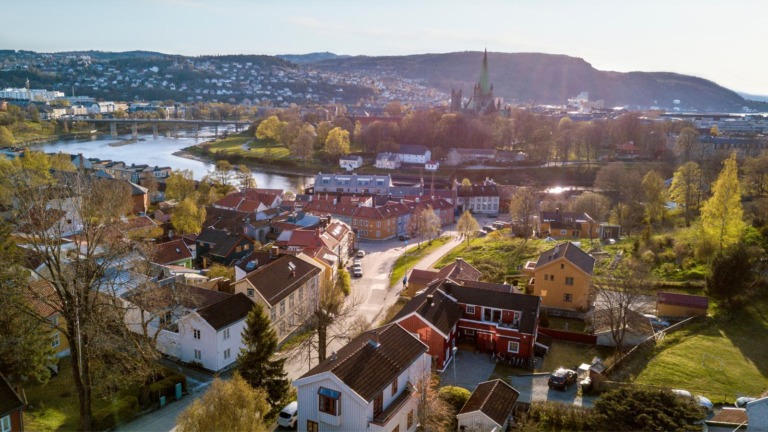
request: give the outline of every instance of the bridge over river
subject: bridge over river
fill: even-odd
[[[110,127],[110,134],[117,137],[117,124],[127,124],[131,125],[132,135],[134,139],[138,137],[138,124],[151,124],[154,138],[158,136],[158,125],[170,125],[173,127],[172,132],[172,137],[178,137],[179,126],[187,128],[193,127],[195,132],[195,138],[197,138],[201,127],[213,127],[214,133],[214,138],[218,137],[218,130],[219,126],[223,126],[234,125],[236,133],[242,128],[246,128],[251,125],[251,121],[235,120],[197,120],[175,119],[89,119],[83,120],[94,125],[108,123]]]

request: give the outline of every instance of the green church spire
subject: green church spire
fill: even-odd
[[[490,94],[491,90],[490,87],[490,83],[488,73],[488,71],[487,48],[484,52],[484,55],[482,64],[482,68],[479,83],[480,93],[484,95]]]

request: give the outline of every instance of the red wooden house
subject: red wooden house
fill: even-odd
[[[24,428],[22,412],[24,407],[24,403],[11,385],[1,373],[0,376],[0,430],[4,432],[10,432],[23,431]]]
[[[517,293],[508,285],[444,278],[431,284],[421,293],[408,302],[393,320],[412,333],[418,334],[421,340],[429,346],[429,354],[433,356],[433,362],[436,369],[442,371],[449,365],[452,358],[452,349],[459,340],[472,342],[479,351],[516,358],[533,359],[534,347],[538,325],[540,297]]]

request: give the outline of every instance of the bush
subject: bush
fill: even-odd
[[[669,275],[673,273],[677,270],[677,268],[674,264],[669,262],[665,262],[660,266],[659,270],[662,274]]]
[[[439,391],[439,397],[447,403],[451,405],[455,413],[459,412],[471,395],[468,389],[456,386],[444,386]]]
[[[341,290],[346,297],[351,293],[351,279],[348,271],[342,268],[339,271],[337,282],[337,288]]]
[[[653,265],[656,261],[656,254],[651,250],[647,250],[642,253],[641,257],[642,261],[650,265]]]
[[[114,400],[110,406],[97,410],[93,414],[93,427],[98,430],[105,430],[110,429],[119,424],[127,421],[137,416],[139,412],[139,403],[136,396],[127,396],[120,399]]]

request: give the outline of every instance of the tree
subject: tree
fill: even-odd
[[[706,414],[696,403],[694,399],[680,397],[668,390],[648,389],[629,386],[624,386],[619,389],[603,393],[596,402],[590,414],[596,430],[633,431],[637,430],[650,431],[671,431],[698,430],[702,427],[696,423],[705,418]]]
[[[233,168],[231,163],[226,160],[220,160],[215,163],[214,170],[210,174],[213,181],[223,186],[229,186],[232,179],[233,173],[232,174]]]
[[[642,262],[631,260],[622,267],[616,270],[611,278],[605,278],[598,281],[593,281],[593,293],[595,308],[593,319],[593,326],[608,327],[618,352],[623,348],[626,335],[634,316],[646,306],[654,294],[654,287],[649,277],[649,270]]]
[[[202,229],[202,225],[206,217],[206,211],[204,207],[198,207],[196,203],[191,198],[187,198],[177,205],[174,210],[171,220],[171,224],[176,232],[180,234],[198,233]]]
[[[702,228],[704,236],[718,246],[718,249],[723,249],[737,242],[741,237],[744,227],[740,187],[738,177],[738,170],[735,152],[724,163],[724,167],[714,184],[712,197],[706,201],[702,208]]]
[[[584,192],[573,200],[569,201],[566,207],[569,212],[586,213],[598,221],[607,221],[611,206],[611,202],[609,198],[599,193],[591,192]]]
[[[166,180],[166,185],[165,198],[168,200],[175,200],[182,201],[194,195],[195,188],[192,171],[190,170],[173,170]]]
[[[321,147],[325,146],[327,138],[329,133],[334,127],[331,122],[324,121],[319,123],[317,127],[316,133],[317,145]]]
[[[456,228],[459,233],[466,238],[468,245],[470,240],[475,234],[479,229],[479,225],[471,213],[467,210],[462,214],[457,223]]]
[[[219,277],[233,281],[235,280],[235,272],[234,267],[228,267],[222,264],[214,263],[208,269],[206,276],[211,279],[219,278]]]
[[[768,152],[765,151],[756,157],[749,158],[744,161],[744,173],[745,193],[755,196],[761,196],[765,195],[768,188]]]
[[[418,424],[417,431],[424,432],[437,432],[449,430],[452,423],[455,419],[455,415],[452,415],[452,407],[447,401],[439,396],[439,376],[430,374],[430,371],[423,371],[421,376],[418,380],[416,388],[418,400],[417,405],[417,412]]]
[[[471,187],[472,185],[472,181],[467,178],[463,178],[461,182],[461,186],[464,187]]]
[[[711,273],[706,279],[706,290],[707,294],[721,303],[726,310],[733,311],[744,305],[747,301],[751,293],[755,279],[755,274],[753,266],[753,261],[743,244],[738,243],[716,253],[711,264]]]
[[[0,146],[13,146],[15,143],[15,139],[13,134],[10,129],[4,126],[0,126]]]
[[[622,226],[622,230],[629,235],[640,214],[639,205],[642,189],[642,176],[638,169],[634,166],[628,166],[620,162],[614,162],[605,166],[598,171],[595,181],[595,188],[603,191],[607,193],[612,193],[616,198],[617,204],[614,208],[617,222]]]
[[[404,110],[402,103],[398,101],[393,101],[385,104],[384,110],[388,116],[392,116],[394,117],[401,116]]]
[[[526,188],[520,187],[513,195],[510,200],[509,211],[512,221],[522,228],[523,236],[525,242],[531,236],[533,228],[533,221],[538,212],[538,197],[532,188]]]
[[[675,142],[675,150],[681,158],[684,163],[690,161],[694,147],[698,140],[698,132],[694,129],[690,127],[685,127],[679,134]]]
[[[297,158],[306,158],[311,156],[315,140],[315,134],[314,129],[311,125],[303,124],[302,125],[290,142],[286,142],[290,152]]]
[[[652,170],[647,172],[643,179],[642,183],[645,206],[646,217],[649,225],[656,221],[663,219],[664,213],[665,198],[664,189],[664,180],[656,171]]]
[[[230,380],[223,380],[219,377],[215,377],[208,390],[201,398],[197,399],[178,416],[176,429],[181,432],[213,431],[217,430],[237,432],[264,432],[268,430],[264,420],[270,409],[266,392],[262,389],[253,389],[236,371]]]
[[[408,230],[411,235],[418,236],[421,242],[426,237],[431,242],[439,232],[441,225],[441,221],[430,205],[425,207],[417,207],[408,222]]]
[[[55,187],[35,184],[28,169],[22,169],[9,178],[2,178],[3,185],[13,191],[13,205],[8,222],[12,231],[25,233],[26,246],[42,263],[42,271],[32,271],[37,279],[48,283],[54,291],[46,296],[26,285],[19,294],[46,305],[65,322],[58,328],[70,342],[74,387],[78,395],[80,416],[78,429],[88,431],[92,426],[92,402],[94,395],[99,393],[110,394],[119,386],[126,387],[143,381],[150,366],[143,363],[143,357],[134,356],[136,347],[143,342],[127,330],[123,317],[122,303],[118,301],[117,290],[123,289],[120,267],[132,252],[132,246],[114,234],[112,225],[130,212],[130,191],[127,182],[94,178],[81,173],[57,173]],[[64,209],[73,220],[78,221],[79,232],[71,237],[79,247],[77,256],[67,253],[68,246],[61,241],[69,224],[59,224],[60,213],[45,211],[51,207]],[[17,313],[33,313],[23,305],[17,305],[21,310]],[[3,286],[4,291],[13,287]],[[0,268],[9,264],[2,262]]]
[[[325,144],[325,149],[331,156],[339,156],[348,154],[350,150],[349,132],[338,127],[336,127],[329,132]]]
[[[244,164],[240,164],[236,172],[235,176],[242,190],[243,189],[253,188],[257,187],[255,179],[252,174],[251,170]]]
[[[238,355],[238,369],[243,379],[253,387],[264,389],[267,394],[267,400],[272,407],[281,408],[291,392],[290,382],[286,377],[283,358],[275,359],[275,355],[278,340],[269,318],[265,313],[261,304],[256,303],[249,313],[246,319],[246,326],[242,333],[243,347]]]
[[[701,197],[701,188],[703,181],[703,174],[697,163],[693,162],[687,162],[675,171],[669,191],[669,196],[672,201],[683,207],[686,226],[689,228],[693,213],[698,208]]]
[[[280,138],[282,130],[286,123],[280,121],[277,116],[271,116],[260,123],[256,131],[256,138],[263,140],[267,140],[273,142],[277,142]]]

